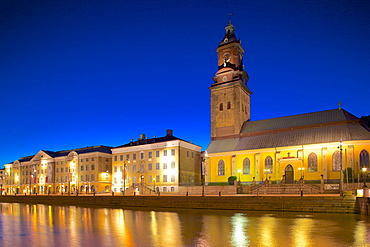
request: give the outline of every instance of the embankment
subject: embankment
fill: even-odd
[[[51,196],[41,195],[35,196],[24,196],[19,195],[15,196],[0,196],[0,202],[37,204],[58,205],[69,205],[89,207],[113,207],[118,208],[135,207],[149,209],[164,209],[168,208],[185,209],[203,209],[226,210],[265,211],[309,212],[336,213],[360,213],[360,207],[358,201],[354,197],[324,196],[202,196],[122,196]]]

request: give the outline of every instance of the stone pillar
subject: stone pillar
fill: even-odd
[[[325,176],[323,177],[328,178],[328,174],[327,159],[327,148],[322,148],[321,153],[321,173]]]
[[[256,153],[255,156],[255,176],[257,181],[263,181],[262,174],[263,176],[263,173],[261,174],[260,161],[260,153]]]

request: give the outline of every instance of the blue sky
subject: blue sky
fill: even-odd
[[[0,2],[0,138],[0,165],[34,154],[41,150],[57,151],[96,145],[118,146],[137,138],[142,133],[150,137],[165,135],[166,129],[173,129],[174,135],[206,148],[210,140],[209,89],[217,69],[217,56],[215,49],[223,37],[230,12],[237,37],[241,39],[245,51],[244,64],[250,78],[248,85],[253,93],[251,97],[251,120],[258,120],[337,108],[337,101],[343,102],[342,107],[357,116],[370,115],[369,89],[370,67],[370,0],[327,0],[201,1],[103,1],[91,0],[81,1],[9,0]]]

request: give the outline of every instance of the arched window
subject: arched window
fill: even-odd
[[[244,175],[249,174],[250,174],[250,162],[249,158],[245,158],[243,162],[243,173]]]
[[[227,102],[227,109],[231,109],[231,102]]]
[[[340,153],[339,151],[335,151],[333,154],[332,159],[332,171],[340,171],[341,167],[341,160]]]
[[[223,103],[220,103],[219,110],[222,111],[223,111]]]
[[[316,172],[318,171],[317,156],[316,154],[312,152],[308,157],[308,172]]]
[[[369,154],[367,150],[363,149],[360,153],[360,169],[365,168],[369,168]]]
[[[218,163],[218,175],[220,176],[224,176],[225,174],[225,165],[223,160],[220,160]]]
[[[272,173],[273,167],[273,162],[271,156],[267,156],[265,160],[265,169],[266,169],[265,173]],[[269,169],[269,171],[266,170]]]

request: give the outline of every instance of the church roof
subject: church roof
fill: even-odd
[[[235,138],[216,140],[212,141],[208,147],[206,152],[211,153],[268,148],[324,143],[358,140],[370,140],[370,130],[366,127],[360,124],[358,118],[343,109],[335,109],[324,111],[297,115],[285,117],[255,121],[246,122],[242,128],[241,133],[239,138]]]

